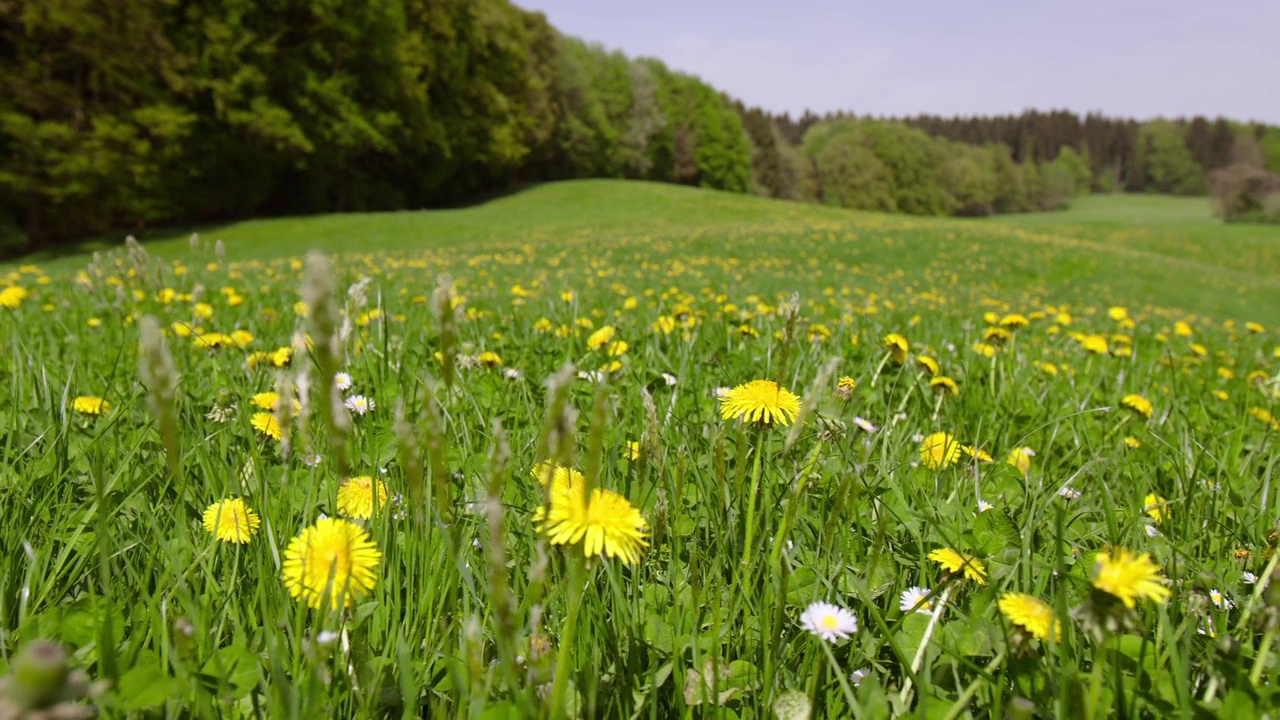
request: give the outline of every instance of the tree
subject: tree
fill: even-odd
[[[1205,173],[1185,145],[1183,132],[1175,123],[1165,120],[1155,120],[1144,124],[1139,132],[1137,153],[1138,164],[1145,189],[1183,195],[1203,194],[1207,189]]]

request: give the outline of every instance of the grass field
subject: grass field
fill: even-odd
[[[654,184],[598,181],[549,184],[463,210],[265,220],[143,237],[143,247],[26,260],[0,271],[0,379],[9,399],[0,415],[0,671],[13,673],[0,697],[2,712],[90,693],[105,714],[206,717],[861,717],[1261,716],[1275,706],[1280,667],[1277,565],[1280,363],[1280,238],[1270,229],[1215,224],[1202,201],[1147,197],[1085,197],[1067,212],[967,221],[865,214]],[[34,671],[18,650],[40,637],[62,644],[72,666],[103,685]]]

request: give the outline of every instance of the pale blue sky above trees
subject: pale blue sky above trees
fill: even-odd
[[[658,57],[674,69],[693,73],[743,101],[777,112],[851,110],[860,114],[998,114],[1061,108],[1132,117],[1215,115],[1280,123],[1280,0],[1008,0],[968,2],[949,0],[790,0],[647,0],[641,3],[612,0],[514,0],[523,7],[543,11],[560,31],[631,54]]]

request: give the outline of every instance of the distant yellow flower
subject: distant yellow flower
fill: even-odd
[[[311,608],[335,609],[354,606],[356,602],[372,592],[377,582],[376,570],[382,555],[365,529],[347,520],[331,518],[322,518],[292,539],[285,552],[282,578],[291,596],[303,601]]]
[[[661,316],[651,324],[651,329],[656,333],[666,335],[670,334],[677,328],[677,321],[672,316]]]
[[[624,497],[611,491],[599,488],[594,489],[589,500],[585,497],[583,486],[579,485],[562,494],[552,493],[550,503],[541,518],[536,518],[540,530],[552,545],[570,545],[582,542],[583,556],[596,557],[603,553],[608,558],[617,557],[629,565],[639,562],[641,552],[647,545],[647,523],[639,511]]]
[[[801,401],[799,397],[770,380],[754,380],[734,388],[721,398],[721,415],[723,419],[743,418],[747,421],[766,425],[775,423],[786,426],[791,424],[801,409]]]
[[[503,361],[500,355],[492,351],[483,351],[475,358],[481,365],[487,368],[498,368],[503,366]]]
[[[251,399],[251,404],[259,408],[266,410],[274,410],[279,400],[279,394],[273,391],[256,393]]]
[[[1127,447],[1131,449],[1137,449],[1141,447],[1142,443],[1136,437],[1130,436],[1124,437],[1124,442]]]
[[[996,346],[985,342],[977,342],[972,347],[973,351],[986,358],[993,358],[997,351]]]
[[[1171,516],[1171,511],[1168,505],[1168,501],[1163,497],[1153,493],[1145,495],[1143,511],[1158,523],[1162,522]]]
[[[1057,640],[1061,639],[1061,624],[1055,620],[1052,607],[1047,603],[1031,595],[1010,592],[1004,594],[998,602],[999,609],[1011,623],[1020,627],[1035,637],[1044,640],[1048,638],[1051,631]]]
[[[1108,351],[1108,342],[1106,336],[1099,334],[1091,334],[1083,337],[1080,342],[1081,346],[1086,352],[1098,354],[1106,354]]]
[[[218,541],[230,543],[248,543],[260,526],[261,521],[258,515],[240,498],[230,498],[211,503],[203,513],[203,525]]]
[[[619,357],[623,355],[628,351],[629,347],[627,342],[621,340],[617,340],[610,343],[607,347],[607,355],[610,357]]]
[[[288,366],[291,361],[293,353],[293,349],[289,347],[281,347],[272,353],[271,360],[274,367],[281,368]]]
[[[354,476],[340,486],[337,496],[337,506],[340,513],[349,517],[360,519],[370,519],[376,511],[386,503],[388,492],[386,484],[380,480],[375,480],[368,476]]]
[[[1006,342],[1012,338],[1012,333],[1008,330],[1002,327],[989,327],[984,331],[983,340],[984,342],[995,345],[1000,345]]]
[[[1143,396],[1138,394],[1130,394],[1123,397],[1121,401],[1121,405],[1141,415],[1146,418],[1151,418],[1153,414],[1153,404]]]
[[[950,434],[943,432],[936,432],[926,437],[920,447],[920,451],[922,462],[927,468],[932,469],[944,468],[953,464],[959,460],[961,449],[960,443],[955,440]]]
[[[0,307],[8,309],[17,309],[21,304],[29,295],[28,291],[24,288],[20,286],[10,286],[0,289]]]
[[[893,361],[899,364],[905,363],[910,349],[909,343],[905,337],[897,333],[890,333],[884,338],[883,343],[884,347],[888,350]]]
[[[992,456],[984,450],[976,447],[962,444],[960,447],[961,451],[967,456],[975,459],[981,462],[993,462],[994,460]]]
[[[255,336],[247,331],[238,329],[229,334],[231,339],[239,348],[244,349],[255,340]]]
[[[931,389],[939,392],[944,395],[957,396],[960,392],[957,384],[952,378],[945,376],[938,376],[930,379],[929,385]]]
[[[936,359],[923,355],[919,355],[916,360],[918,365],[927,372],[931,376],[939,374],[940,366]]]
[[[1013,330],[1019,329],[1027,326],[1030,322],[1026,316],[1016,313],[1006,315],[1000,319],[999,326]]]
[[[1108,310],[1108,314],[1111,319],[1115,321],[1121,321],[1129,318],[1127,309],[1121,306],[1113,306]]]
[[[100,318],[96,317],[90,317],[86,322],[87,326],[94,329],[102,327],[103,322]]]
[[[1038,368],[1047,375],[1054,376],[1058,375],[1059,371],[1058,367],[1053,363],[1045,361],[1038,364]]]
[[[836,395],[843,399],[849,399],[856,387],[857,383],[853,377],[847,376],[841,376],[838,381],[835,391]]]
[[[606,346],[612,341],[616,333],[616,329],[613,326],[605,325],[591,334],[588,338],[587,345],[589,350],[594,351]]]
[[[1158,566],[1152,561],[1149,553],[1137,554],[1123,548],[1114,548],[1112,552],[1097,552],[1092,581],[1093,586],[1121,600],[1127,608],[1134,608],[1136,599],[1148,599],[1161,603],[1165,603],[1172,592],[1165,583]]]
[[[111,404],[100,397],[92,396],[80,396],[73,399],[72,404],[72,409],[82,414],[89,415],[101,415],[110,412],[111,408]]]
[[[936,562],[951,574],[963,573],[965,577],[980,584],[986,584],[986,572],[983,564],[980,559],[960,553],[950,548],[941,548],[929,553],[928,558]]]
[[[1174,333],[1179,336],[1190,336],[1193,334],[1193,330],[1189,324],[1185,321],[1180,320],[1175,323],[1174,329]]]
[[[283,430],[273,412],[260,412],[254,413],[251,419],[252,427],[264,435],[275,440],[281,440],[284,435]]]
[[[1251,322],[1246,322],[1245,326],[1248,331],[1252,333],[1261,333],[1265,332],[1264,326],[1256,322],[1249,321]]]
[[[640,456],[641,446],[638,441],[628,441],[624,447],[623,455],[627,460],[634,461],[638,460]]]
[[[1035,453],[1030,447],[1018,447],[1012,450],[1007,460],[1007,464],[1018,469],[1023,476],[1027,475],[1031,466]]]

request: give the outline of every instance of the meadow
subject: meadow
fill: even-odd
[[[1083,197],[1067,212],[981,220],[927,219],[853,212],[651,183],[581,181],[543,185],[468,209],[279,219],[138,235],[143,243],[87,242],[78,254],[39,256],[0,269],[0,501],[0,675],[0,718],[97,706],[105,716],[258,717],[946,717],[1267,716],[1280,683],[1279,480],[1280,239],[1271,229],[1214,223],[1202,199]]]

